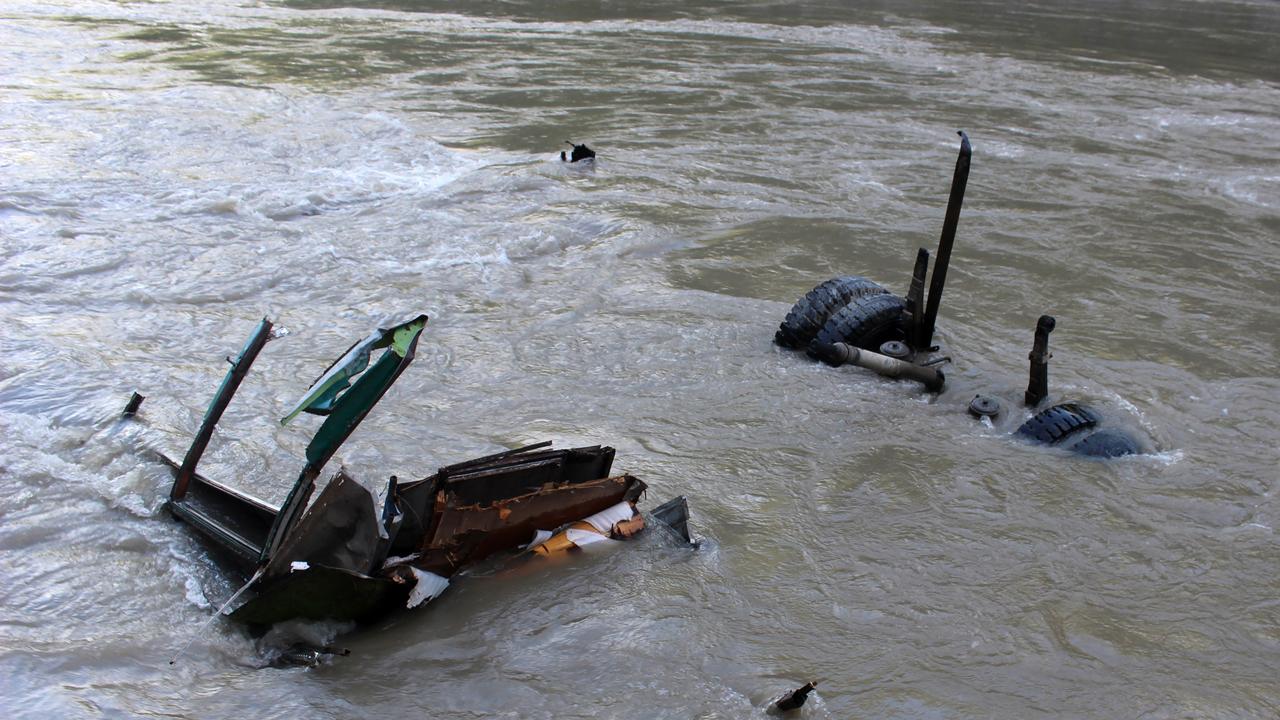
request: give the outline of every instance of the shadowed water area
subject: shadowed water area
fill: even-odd
[[[760,718],[770,698],[813,678],[820,684],[800,718],[1262,718],[1280,715],[1280,497],[1280,280],[1280,5],[1259,0],[1085,2],[640,2],[137,2],[13,0],[0,6],[0,541],[0,709],[5,717],[303,717]],[[262,669],[268,649],[228,622],[199,628],[236,588],[207,548],[163,511],[171,474],[142,450],[181,455],[232,355],[264,314],[292,332],[266,348],[221,425],[201,471],[278,504],[289,489],[316,418],[281,427],[276,420],[333,358],[379,321],[430,314],[414,364],[334,460],[372,487],[527,442],[615,445],[616,467],[649,483],[647,506],[684,493],[702,549],[690,554],[651,535],[623,549],[513,574],[486,566],[426,607],[362,630],[315,623],[290,632],[350,648],[353,655],[313,669]],[[937,328],[951,363],[941,396],[853,368],[827,368],[771,343],[794,300],[827,277],[857,273],[904,293],[917,246],[936,246],[961,128],[973,138],[973,166]],[[1102,463],[1015,441],[1033,326],[1043,312],[1057,317],[1049,385],[1055,399],[1082,399],[1149,439],[1156,452]],[[1007,413],[989,426],[963,413],[975,392],[1001,397]],[[563,140],[589,143],[600,155],[590,168],[559,163]],[[136,423],[115,421],[133,389],[149,396]]]

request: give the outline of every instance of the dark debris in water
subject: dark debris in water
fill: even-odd
[[[287,648],[269,653],[267,657],[267,666],[274,668],[284,668],[301,667],[314,668],[333,657],[345,657],[350,655],[350,649],[328,646],[315,646],[304,643],[295,643]]]
[[[565,151],[560,152],[560,160],[575,163],[584,160],[594,159],[597,153],[584,144],[577,144],[567,140],[564,142],[572,147],[571,153],[567,155]]]

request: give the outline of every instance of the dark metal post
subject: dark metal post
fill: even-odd
[[[1055,318],[1048,315],[1042,315],[1038,320],[1034,338],[1033,348],[1029,354],[1030,365],[1028,386],[1024,398],[1025,406],[1032,407],[1038,405],[1048,394],[1048,359],[1052,356],[1048,351],[1048,339],[1056,324]]]
[[[924,285],[927,273],[929,253],[925,248],[919,248],[911,282],[906,298],[906,307],[908,315],[908,321],[906,329],[907,344],[915,351],[925,350],[920,341],[920,331],[923,325],[922,313],[924,308]]]
[[[970,167],[971,147],[968,137],[963,131],[959,131],[961,145],[954,173],[949,199],[930,285],[927,306],[920,334],[922,345],[928,346],[932,338],[954,240]]]
[[[203,422],[179,469],[171,490],[171,500],[179,500],[184,497],[199,460],[206,449],[215,427],[257,355],[269,339],[273,325],[267,318],[263,318],[255,333],[232,364],[232,368],[225,377],[214,400],[206,412]]]

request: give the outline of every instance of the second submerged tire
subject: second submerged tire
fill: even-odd
[[[1078,454],[1095,457],[1106,458],[1111,458],[1142,453],[1138,441],[1127,433],[1113,428],[1104,428],[1072,444],[1069,449]]]
[[[780,326],[775,335],[775,343],[783,347],[797,349],[806,348],[835,312],[855,299],[865,296],[889,293],[886,289],[873,281],[861,276],[841,276],[823,282],[797,301]]]
[[[842,342],[859,348],[878,352],[881,345],[888,340],[901,340],[903,336],[905,301],[898,296],[886,293],[864,296],[853,301],[833,314],[816,336],[809,347],[809,355],[818,360],[821,356],[817,348],[834,343]]]

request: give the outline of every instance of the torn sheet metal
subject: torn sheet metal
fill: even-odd
[[[355,621],[373,621],[404,604],[412,587],[410,583],[382,576],[371,576],[340,569],[311,565],[308,569],[288,573],[267,585],[255,587],[256,595],[229,613],[232,619],[249,625],[266,626],[292,619]]]
[[[439,596],[450,584],[448,579],[427,571],[411,568],[415,581],[414,587],[410,592],[406,605],[407,609],[414,609]]]
[[[374,509],[374,499],[370,492],[343,471],[339,471],[327,484],[308,509],[293,532],[286,537],[275,557],[268,561],[264,578],[266,582],[289,572],[291,565],[299,562],[371,575],[380,559],[375,554],[380,541],[380,519]]]
[[[677,496],[654,509],[650,514],[670,531],[689,545],[696,547],[700,541],[695,541],[688,528],[689,514],[687,501],[684,496]]]
[[[351,387],[351,379],[363,372],[368,367],[371,351],[387,347],[395,357],[404,358],[410,355],[419,335],[427,321],[427,316],[423,315],[408,322],[388,328],[379,328],[362,341],[356,343],[312,384],[307,393],[281,421],[281,425],[286,425],[301,412],[323,415],[328,415],[336,406],[340,395]],[[385,353],[379,362],[389,356]]]

